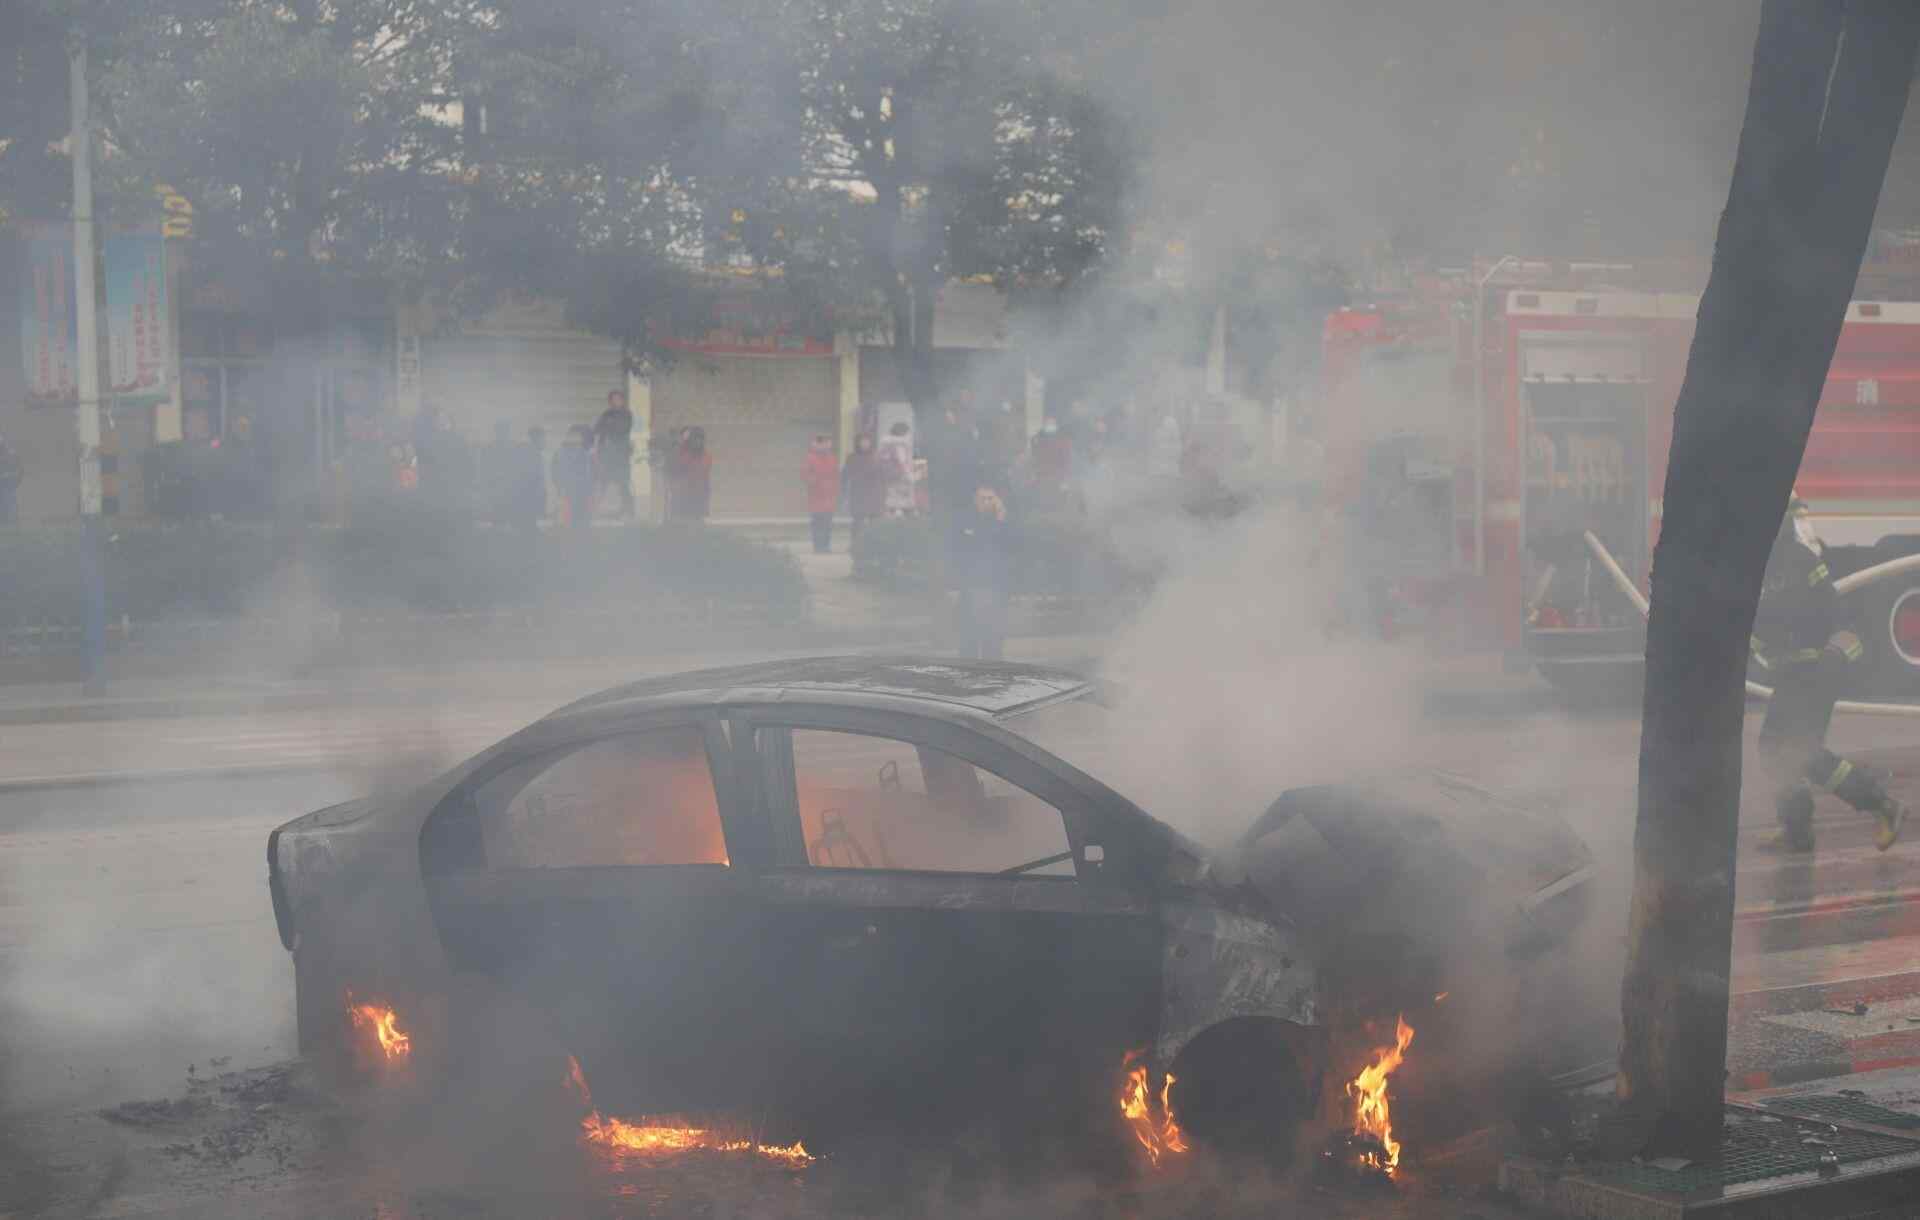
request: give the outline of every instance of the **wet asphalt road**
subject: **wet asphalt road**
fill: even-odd
[[[7,1105],[106,1104],[178,1084],[187,1066],[225,1057],[236,1066],[274,1061],[292,1050],[291,971],[273,926],[265,885],[264,842],[272,827],[298,814],[388,785],[421,779],[554,706],[547,696],[452,709],[290,713],[282,716],[132,721],[105,726],[45,725],[48,740],[99,741],[104,730],[138,742],[142,764],[161,757],[226,767],[287,762],[288,742],[299,742],[312,771],[0,792],[0,1079]],[[1521,688],[1501,699],[1440,701],[1401,761],[1436,763],[1501,784],[1554,796],[1602,855],[1622,858],[1631,830],[1635,718],[1619,708],[1573,715]],[[1845,749],[1884,749],[1920,733],[1905,722],[1853,718],[1836,726],[1835,743]],[[1860,885],[1896,887],[1912,867],[1864,852]],[[1836,845],[1865,834],[1842,810],[1822,811]],[[1767,828],[1765,801],[1748,793],[1749,835]],[[1748,886],[1755,898],[1794,878],[1775,870]],[[36,756],[64,771],[75,761],[45,747]],[[8,727],[8,753],[28,754],[19,726]]]
[[[47,1203],[43,1214],[472,1217],[539,1214],[730,1215],[1118,1215],[1265,1214],[1502,1216],[1495,1204],[1441,1195],[1359,1202],[1316,1193],[1310,1183],[1200,1182],[1115,1196],[1109,1186],[1069,1177],[1014,1183],[990,1173],[974,1182],[941,1156],[897,1180],[841,1165],[792,1176],[729,1162],[607,1167],[571,1179],[558,1207],[515,1196],[503,1185],[479,1187],[442,1154],[442,1172],[418,1174],[411,1158],[354,1144],[344,1175],[338,1147],[304,1129],[296,1106],[277,1161],[270,1141],[231,1161],[166,1151],[205,1137],[204,1131],[131,1130],[99,1121],[90,1111],[134,1098],[181,1095],[195,1080],[283,1061],[293,1052],[292,976],[266,901],[264,836],[288,817],[386,785],[424,776],[554,705],[543,699],[444,709],[169,720],[100,726],[8,726],[0,772],[111,770],[116,759],[195,759],[231,769],[202,779],[0,792],[0,1217],[27,1192]],[[1603,855],[1621,850],[1630,834],[1636,724],[1629,708],[1568,713],[1519,687],[1481,697],[1436,699],[1401,761],[1438,763],[1502,784],[1561,796]],[[1774,1026],[1735,1029],[1735,1055],[1760,1061],[1803,1053],[1830,1033]],[[1920,724],[1852,717],[1835,727],[1841,750],[1896,749],[1920,737]],[[279,763],[304,750],[303,771],[246,775],[250,762]],[[1766,827],[1765,802],[1748,797],[1749,834]],[[1869,878],[1867,884],[1896,885],[1912,870],[1905,863]],[[1848,835],[1845,816],[1827,810],[1822,823]],[[122,1185],[102,1186],[112,1165],[131,1175]],[[102,732],[132,746],[102,753]],[[321,1126],[335,1134],[343,1118],[330,1111]],[[49,1162],[50,1146],[72,1154]]]

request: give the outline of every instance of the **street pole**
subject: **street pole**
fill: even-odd
[[[101,512],[99,355],[95,297],[93,205],[91,174],[92,134],[90,121],[85,37],[76,30],[70,49],[71,150],[73,167],[74,286],[76,305],[76,420],[79,461],[79,507],[82,520],[81,552],[83,604],[83,692],[92,695],[104,693],[105,580]]]
[[[78,404],[77,437],[79,450],[80,512],[84,518],[98,518],[102,505],[99,456],[100,430],[98,366],[98,341],[94,284],[95,252],[91,171],[92,133],[90,123],[85,40],[76,35],[70,55],[71,140],[73,173],[73,240],[77,325],[76,380]]]
[[[1474,512],[1474,570],[1477,577],[1485,574],[1485,474],[1486,456],[1483,325],[1486,286],[1509,263],[1516,261],[1516,256],[1509,254],[1501,257],[1476,283],[1474,307],[1473,346],[1474,392],[1473,397]]]

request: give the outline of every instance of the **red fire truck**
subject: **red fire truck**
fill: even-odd
[[[1477,641],[1526,658],[1557,684],[1619,673],[1643,654],[1644,623],[1585,547],[1583,532],[1593,530],[1643,590],[1658,529],[1673,410],[1686,365],[1704,267],[1571,264],[1502,260],[1461,275],[1448,326],[1404,321],[1404,309],[1344,310],[1328,320],[1324,346],[1333,404],[1378,391],[1381,369],[1396,361],[1444,390],[1452,409],[1452,564],[1467,624]],[[1870,264],[1848,312],[1797,483],[1834,555],[1837,576],[1920,548],[1920,282]],[[1920,578],[1895,579],[1858,594],[1856,610],[1880,686],[1920,686]]]

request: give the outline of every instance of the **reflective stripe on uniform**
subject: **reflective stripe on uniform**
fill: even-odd
[[[1864,655],[1864,645],[1856,634],[1844,630],[1835,634],[1830,640],[1828,646],[1841,652],[1848,661],[1857,661]]]
[[[1830,791],[1838,788],[1845,780],[1854,768],[1850,760],[1840,759],[1831,775],[1823,782],[1822,786]]]
[[[1829,575],[1829,567],[1823,562],[1816,565],[1810,572],[1808,576],[1808,585],[1816,586],[1826,581]]]

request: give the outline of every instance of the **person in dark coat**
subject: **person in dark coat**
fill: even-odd
[[[990,476],[991,459],[977,419],[972,412],[956,406],[948,409],[944,414],[936,451],[930,464],[929,475],[933,514],[946,526],[965,518],[972,509],[974,493],[981,485],[996,486],[996,480]]]
[[[348,521],[357,523],[371,514],[375,514],[392,499],[394,491],[393,464],[388,444],[374,419],[364,412],[353,412],[346,419],[347,440],[340,459],[345,481]]]
[[[592,432],[586,425],[576,425],[569,430],[566,441],[554,455],[551,466],[552,480],[561,502],[566,524],[574,528],[587,528],[591,523],[591,506],[593,494],[593,477],[591,453]]]
[[[465,438],[456,430],[450,413],[442,407],[432,413],[430,429],[424,434],[424,444],[417,443],[421,491],[431,507],[452,515],[472,512],[477,470],[473,453]]]
[[[496,421],[491,441],[477,453],[478,493],[479,507],[489,521],[506,526],[513,514],[513,475],[516,465],[516,446],[511,434],[511,426],[506,420]]]
[[[17,518],[17,492],[24,475],[24,468],[17,452],[0,435],[0,525],[12,525]]]
[[[547,500],[547,483],[544,429],[536,426],[528,429],[526,440],[513,447],[507,477],[507,521],[511,526],[530,532],[535,531],[546,512]]]
[[[1843,626],[1823,544],[1812,527],[1806,504],[1795,494],[1780,525],[1764,578],[1751,644],[1776,683],[1759,735],[1759,756],[1774,790],[1780,832],[1763,845],[1771,850],[1805,853],[1813,850],[1814,789],[1828,792],[1876,821],[1875,844],[1886,852],[1898,838],[1908,813],[1907,806],[1888,792],[1885,775],[1829,751],[1825,741],[1835,704],[1849,686],[1850,670],[1865,654],[1861,639]]]
[[[967,659],[992,660],[1002,659],[1007,623],[1011,560],[1006,508],[998,493],[983,485],[976,490],[973,506],[956,531],[951,578],[956,594],[956,623],[960,655]]]
[[[849,455],[842,471],[842,482],[851,522],[851,547],[857,551],[866,524],[885,514],[887,474],[876,453],[874,438],[871,433],[862,433],[856,438],[854,451]]]
[[[612,487],[620,498],[622,519],[630,519],[636,514],[631,472],[633,453],[632,432],[634,421],[624,392],[615,389],[607,395],[608,406],[595,423],[593,445],[596,499],[604,488]]]

